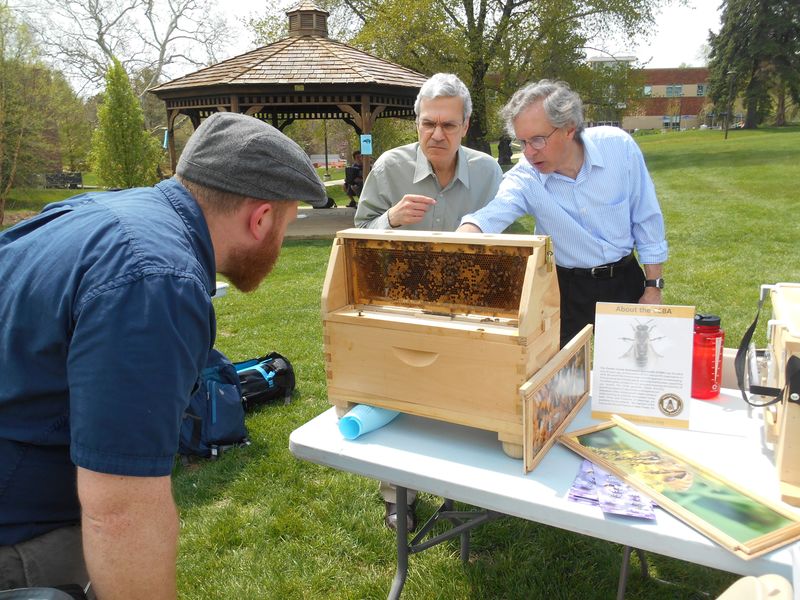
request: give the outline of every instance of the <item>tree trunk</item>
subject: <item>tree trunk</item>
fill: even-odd
[[[776,109],[774,125],[778,127],[782,127],[786,125],[786,88],[785,84],[781,83],[776,92]]]
[[[474,58],[472,64],[472,79],[470,83],[470,93],[473,105],[473,109],[466,143],[468,147],[491,154],[490,144],[487,138],[488,129],[485,77],[489,65],[481,58]]]
[[[744,129],[756,129],[758,124],[758,96],[755,82],[752,78],[745,95],[745,109],[746,111],[744,125]]]

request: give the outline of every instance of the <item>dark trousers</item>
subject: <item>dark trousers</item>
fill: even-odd
[[[74,584],[85,587],[89,580],[83,556],[80,525],[74,525],[57,529],[32,539],[10,546],[0,546],[0,590],[30,587],[50,587]]]
[[[596,302],[631,303],[638,303],[644,291],[645,274],[636,259],[632,255],[617,262],[595,268],[593,274],[591,269],[569,269],[558,267],[557,272],[560,291],[561,331],[560,342],[562,348],[586,325],[595,322]]]

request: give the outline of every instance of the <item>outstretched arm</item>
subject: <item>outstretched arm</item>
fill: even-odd
[[[176,563],[179,526],[177,509],[172,496],[170,477],[138,477],[104,474],[78,467],[78,493],[82,508],[82,531],[85,560],[95,594],[102,600],[122,600],[146,598],[150,600],[174,600],[176,596]]]

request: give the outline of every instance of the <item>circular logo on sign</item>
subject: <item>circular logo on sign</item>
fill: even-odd
[[[665,416],[672,417],[676,416],[682,412],[683,406],[684,404],[681,398],[677,395],[673,393],[668,393],[661,396],[658,401],[658,406],[660,410]]]

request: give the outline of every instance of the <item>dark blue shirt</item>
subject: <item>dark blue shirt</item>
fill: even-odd
[[[15,543],[80,520],[75,465],[97,472],[135,476],[164,476],[170,474],[177,447],[181,417],[215,336],[215,319],[210,297],[214,288],[215,266],[211,237],[201,210],[187,190],[173,179],[149,188],[86,194],[45,207],[42,213],[0,234],[0,546]]]

